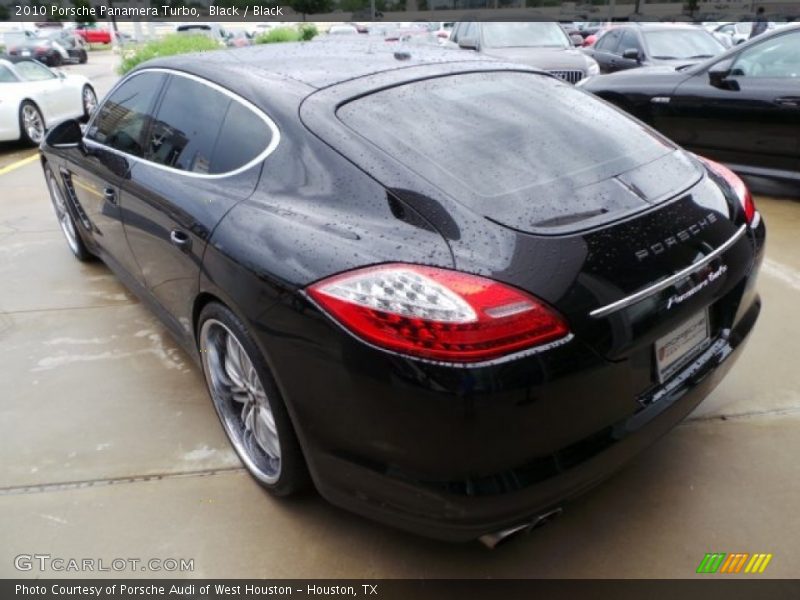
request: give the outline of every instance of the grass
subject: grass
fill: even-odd
[[[158,40],[151,41],[142,45],[124,48],[122,52],[122,59],[119,69],[120,74],[124,74],[145,61],[160,57],[181,54],[217,50],[221,48],[218,43],[207,37],[199,35],[172,34]]]
[[[300,41],[301,39],[300,33],[298,29],[290,27],[278,27],[258,35],[254,40],[254,44],[263,44]]]

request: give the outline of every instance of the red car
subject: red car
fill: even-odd
[[[98,27],[95,25],[86,24],[76,28],[75,33],[84,39],[87,43],[111,44],[112,39],[110,31],[106,29]]]

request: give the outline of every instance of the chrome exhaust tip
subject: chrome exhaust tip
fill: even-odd
[[[556,508],[538,515],[531,520],[505,529],[483,535],[478,538],[481,543],[490,549],[494,549],[514,537],[516,537],[520,534],[529,532],[544,525],[558,516],[564,511],[560,506]]]

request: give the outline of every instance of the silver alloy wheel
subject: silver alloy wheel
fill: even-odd
[[[87,117],[92,115],[97,106],[97,98],[95,93],[89,86],[85,86],[83,90],[83,104],[84,112]]]
[[[22,109],[22,124],[26,134],[31,141],[37,144],[41,142],[44,136],[45,129],[43,119],[38,109],[33,104],[26,104]]]
[[[64,234],[70,248],[76,256],[80,252],[77,235],[74,223],[67,207],[63,196],[60,191],[54,176],[51,172],[47,178],[47,182],[53,206],[60,226]]]
[[[237,453],[252,473],[260,480],[270,485],[279,479],[281,471],[281,446],[273,413],[266,391],[250,358],[240,342],[227,326],[215,319],[209,319],[203,323],[200,334],[200,347],[205,377],[216,409],[223,425]]]

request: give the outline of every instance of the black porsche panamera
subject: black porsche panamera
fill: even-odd
[[[100,258],[155,311],[202,368],[214,405],[238,455],[256,479],[275,494],[291,494],[312,482],[322,495],[337,505],[418,533],[447,540],[483,539],[490,545],[559,511],[562,503],[608,476],[686,416],[708,395],[734,363],[761,310],[755,280],[763,254],[766,228],[743,182],[721,165],[686,153],[654,131],[587,93],[536,69],[435,49],[395,54],[356,43],[316,43],[259,47],[155,60],[126,75],[106,97],[83,132],[75,121],[54,127],[42,145],[42,164],[56,213],[71,250],[79,259]],[[573,145],[574,129],[591,132],[594,144]]]

